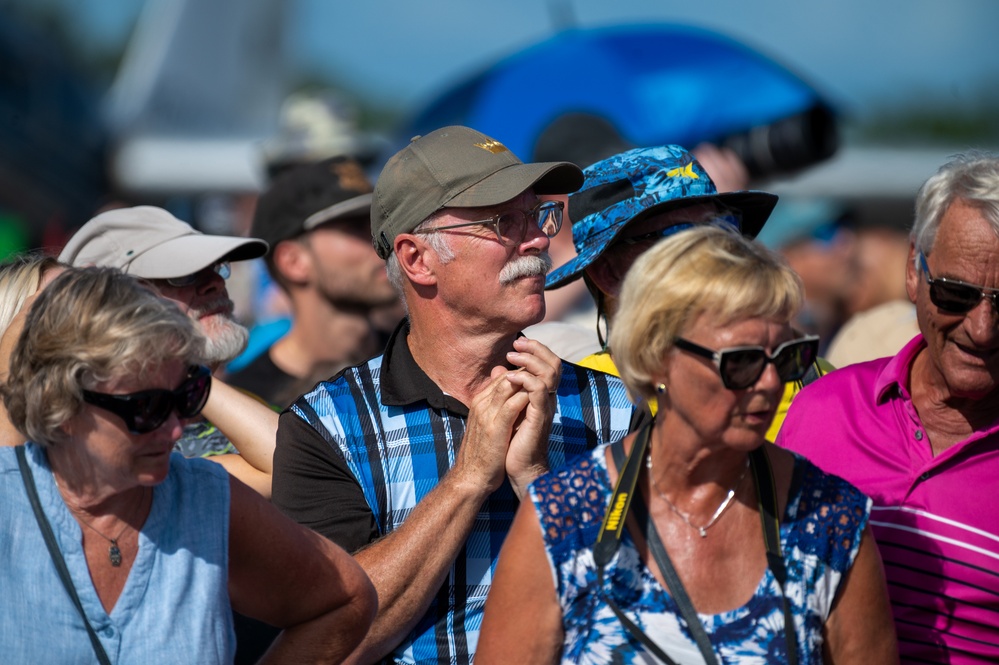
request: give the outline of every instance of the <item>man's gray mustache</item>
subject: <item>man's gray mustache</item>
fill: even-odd
[[[519,257],[509,262],[502,270],[499,277],[500,283],[504,285],[523,277],[536,276],[542,276],[547,274],[551,270],[553,262],[549,254],[545,253],[528,255]]]
[[[228,298],[221,298],[202,306],[189,309],[189,314],[191,318],[198,319],[209,313],[214,313],[225,317],[232,320],[233,316],[234,304],[232,300]]]

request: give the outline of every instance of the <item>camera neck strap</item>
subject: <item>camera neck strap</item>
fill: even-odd
[[[629,509],[634,506],[634,515],[646,538],[650,551],[683,618],[707,665],[717,665],[718,661],[708,636],[665,549],[637,486],[648,448],[653,421],[649,421],[637,434],[630,454],[626,455],[622,441],[615,442],[610,448],[615,465],[620,472],[593,551],[598,587],[605,601],[629,633],[666,665],[677,665],[655,642],[622,611],[603,588],[604,571],[620,545]],[[750,453],[750,463],[758,496],[758,505],[764,536],[768,566],[778,583],[782,596],[789,665],[797,665],[797,639],[790,606],[785,590],[786,570],[781,549],[776,491],[769,459],[762,446]]]

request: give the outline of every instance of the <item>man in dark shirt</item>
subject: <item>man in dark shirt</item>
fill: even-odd
[[[269,273],[291,302],[292,322],[289,332],[240,370],[228,376],[229,383],[254,393],[271,404],[283,408],[319,381],[352,364],[375,355],[387,339],[372,325],[371,316],[376,309],[393,305],[398,300],[385,272],[384,264],[370,244],[369,224],[372,187],[358,162],[345,157],[334,157],[320,162],[295,166],[280,173],[258,200],[250,233],[267,241],[270,248],[264,258]]]

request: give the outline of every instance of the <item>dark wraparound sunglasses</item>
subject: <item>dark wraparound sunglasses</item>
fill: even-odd
[[[773,363],[781,381],[785,383],[802,379],[818,355],[819,336],[810,335],[786,342],[778,347],[772,356],[763,347],[757,346],[732,347],[715,351],[681,338],[676,338],[675,347],[711,360],[715,363],[724,386],[731,390],[741,390],[751,387],[760,379],[769,363]]]
[[[83,395],[84,401],[119,416],[124,422],[129,432],[136,434],[143,434],[157,430],[169,417],[172,411],[176,411],[181,418],[192,418],[200,413],[206,402],[210,391],[211,373],[206,366],[193,366],[184,380],[176,390],[154,389],[127,394],[110,394],[84,390]]]
[[[952,314],[965,314],[975,308],[982,299],[989,298],[994,309],[999,313],[999,289],[995,289],[972,285],[956,280],[932,277],[924,254],[920,251],[919,256],[920,264],[928,285],[931,302],[941,311]]]

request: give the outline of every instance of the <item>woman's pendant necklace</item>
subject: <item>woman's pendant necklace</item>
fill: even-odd
[[[90,524],[81,519],[82,523],[110,543],[108,554],[110,562],[113,567],[120,567],[122,563],[122,554],[117,542],[130,526],[127,522],[115,538],[111,538],[102,533]]]
[[[109,548],[109,557],[112,567],[120,567],[122,560],[121,552],[117,544],[117,539],[110,539],[111,544]]]
[[[126,522],[115,538],[107,536],[83,518],[78,516],[79,522],[110,543],[108,551],[109,561],[113,567],[120,567],[123,561],[122,553],[118,545],[118,541],[130,526],[130,524]],[[148,491],[144,489],[143,494],[143,499],[139,505],[141,509],[145,504]]]
[[[694,525],[686,514],[680,511],[673,503],[658,487],[654,477],[651,450],[645,463],[648,469],[652,487],[674,513],[678,515],[687,525],[698,532],[701,538],[706,538],[708,529],[713,526],[731,504],[735,496],[737,489],[748,472],[749,466],[749,461],[748,457],[743,471],[729,490],[726,496],[707,523],[702,526]]]

